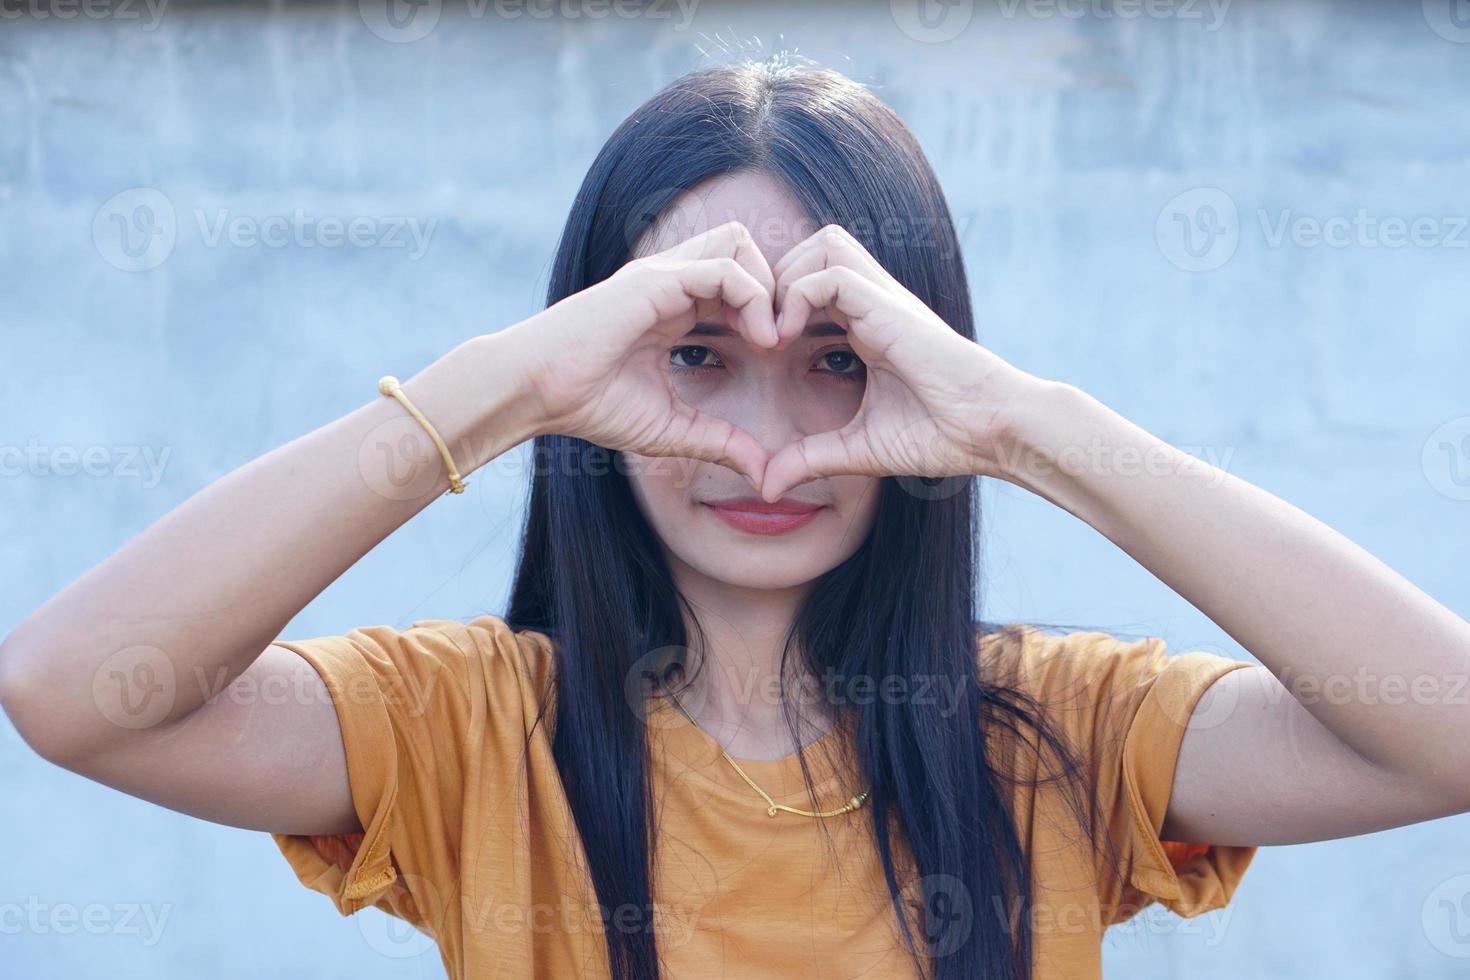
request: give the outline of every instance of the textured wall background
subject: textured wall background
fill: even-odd
[[[635,17],[628,7],[377,0],[287,9],[96,0],[57,8],[5,0],[0,15],[0,561],[0,633],[209,480],[371,399],[381,373],[411,374],[465,336],[516,322],[538,308],[555,239],[580,176],[615,123],[662,84],[729,46],[789,47],[872,85],[916,130],[940,173],[962,232],[983,341],[1027,370],[1075,382],[1155,432],[1291,500],[1351,536],[1461,614],[1470,613],[1463,548],[1470,525],[1470,229],[1469,11],[1448,2],[1366,4],[1076,0],[852,6],[668,2]],[[43,763],[0,721],[0,975],[19,977],[430,977],[443,975],[435,951],[373,910],[342,920],[322,897],[299,887],[266,835],[207,824],[125,796]],[[1470,817],[1346,840],[1262,851],[1230,908],[1188,921],[1153,909],[1109,935],[1109,975],[1149,977],[1464,977],[1470,970]],[[1227,636],[1102,537],[1060,510],[1004,486],[988,491],[988,614],[1165,635],[1171,646],[1246,656]],[[523,486],[514,453],[381,545],[292,622],[289,637],[502,609]]]

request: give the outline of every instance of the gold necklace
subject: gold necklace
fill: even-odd
[[[781,811],[814,818],[826,818],[858,810],[869,795],[869,790],[851,798],[842,806],[828,811],[809,811],[777,803],[758,785],[745,772],[716,739],[695,720],[684,707],[672,690],[665,689],[680,712],[699,730],[715,741],[725,759],[735,770],[768,804],[766,811],[767,816],[773,818]]]

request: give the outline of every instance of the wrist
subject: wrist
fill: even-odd
[[[467,475],[506,451],[538,434],[525,364],[518,340],[500,333],[476,335],[460,343],[402,384],[402,389],[436,429],[447,446],[462,476]]]
[[[1028,375],[1017,393],[1009,401],[1016,409],[1007,416],[1002,432],[999,477],[1063,506],[1077,481],[1086,475],[1089,446],[1096,446],[1105,433],[1110,410],[1086,392],[1072,384]]]
[[[477,336],[465,342],[465,363],[479,380],[481,409],[476,424],[476,433],[488,443],[499,447],[496,454],[547,432],[535,375],[540,365],[533,339],[519,323],[492,333]]]

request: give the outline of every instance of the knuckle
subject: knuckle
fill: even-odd
[[[645,275],[651,268],[650,256],[641,256],[629,260],[614,273],[614,277],[621,277],[622,279],[639,278]]]
[[[841,247],[850,241],[850,235],[844,227],[836,223],[828,223],[822,227],[820,234],[824,242],[831,246]]]
[[[704,235],[707,250],[720,253],[732,253],[742,246],[745,235],[743,227],[738,220],[732,219],[711,227]]]
[[[732,256],[721,256],[716,259],[715,262],[718,269],[723,275],[730,276],[738,275],[744,269]]]

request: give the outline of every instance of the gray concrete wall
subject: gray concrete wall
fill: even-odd
[[[1346,533],[1461,614],[1470,613],[1464,554],[1470,523],[1470,232],[1469,19],[1451,3],[1357,4],[1063,0],[934,5],[926,18],[900,3],[867,6],[698,3],[633,17],[611,7],[545,18],[493,3],[430,0],[392,16],[381,0],[306,7],[155,7],[104,0],[57,9],[8,0],[0,8],[0,492],[0,633],[184,498],[240,464],[371,399],[381,373],[410,374],[466,336],[512,323],[537,310],[555,238],[581,174],[615,123],[664,82],[733,46],[787,46],[871,84],[915,129],[941,175],[962,233],[983,341],[1027,370],[1077,383],[1146,427],[1287,498]],[[426,977],[443,975],[436,955],[373,910],[347,920],[297,884],[267,836],[203,823],[98,786],[39,761],[0,721],[0,975],[19,977]],[[1145,977],[1464,977],[1470,970],[1470,822],[1459,818],[1348,840],[1261,851],[1230,909],[1189,921],[1151,910],[1107,941],[1109,975]],[[1162,634],[1172,645],[1246,656],[1218,629],[1093,530],[1037,499],[993,486],[986,535],[989,614]],[[435,505],[364,559],[290,625],[289,637],[502,609],[520,511],[522,473],[506,465]],[[357,221],[359,242],[327,246],[290,226],[297,211],[316,233]]]

